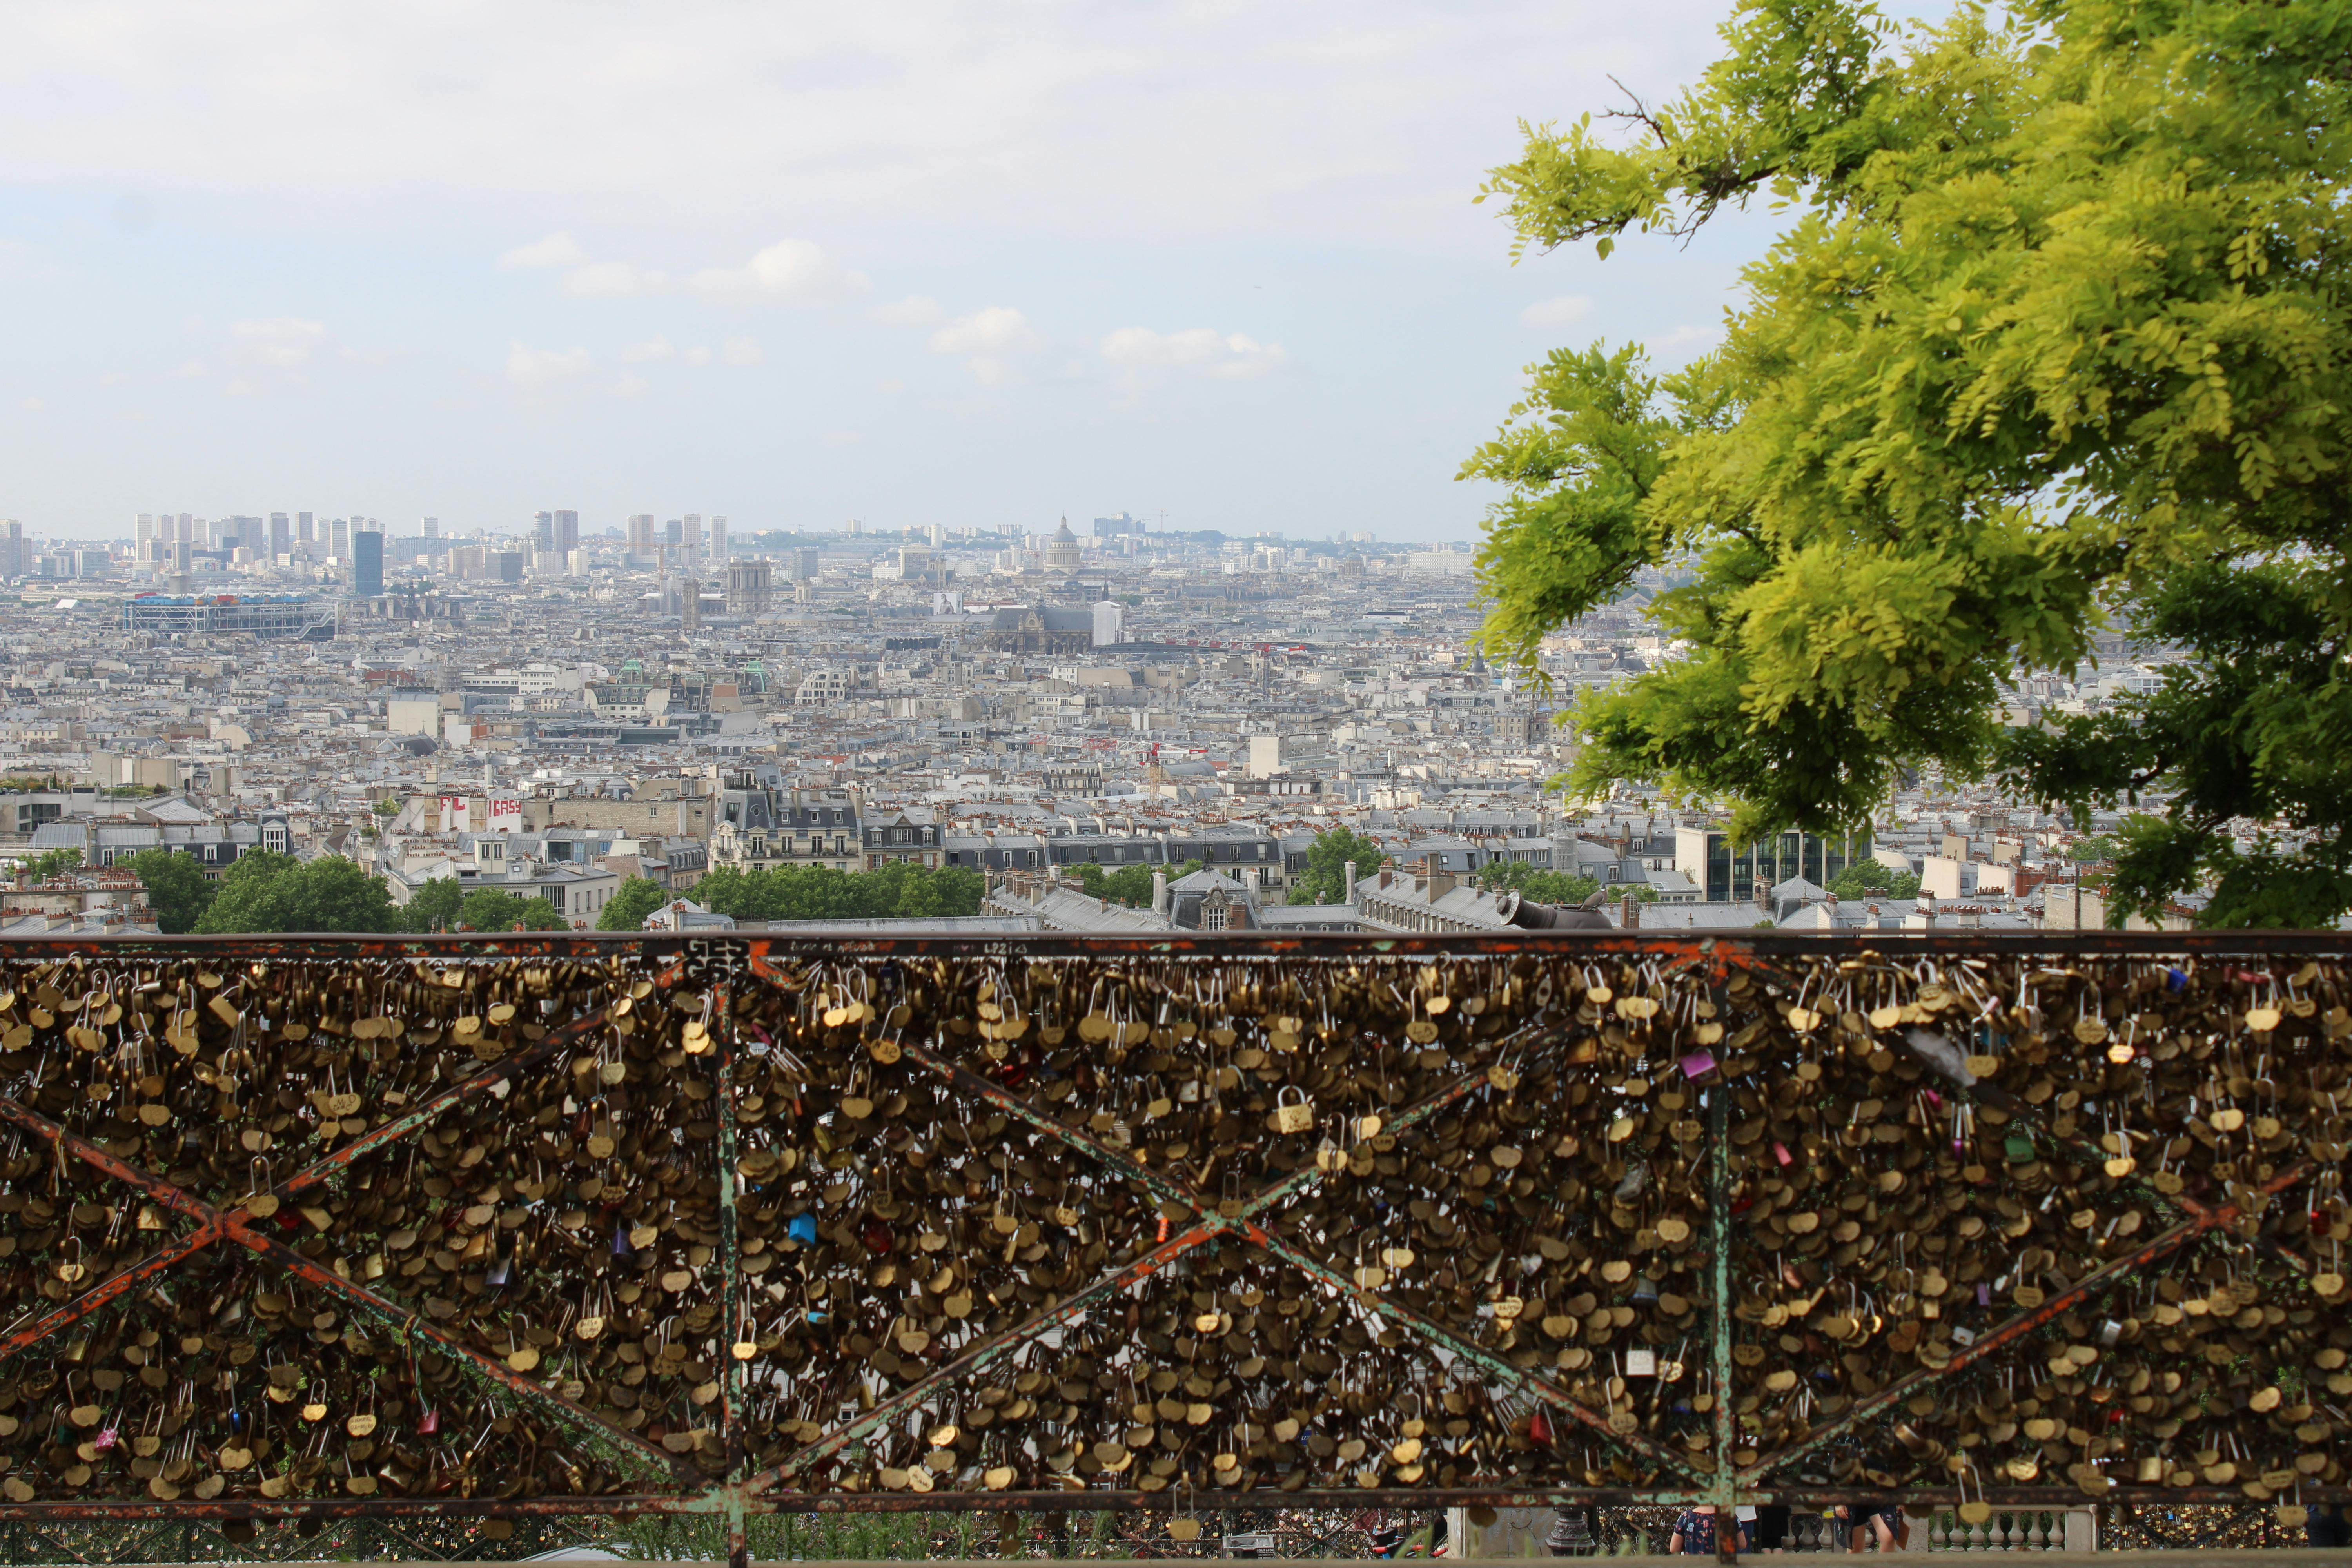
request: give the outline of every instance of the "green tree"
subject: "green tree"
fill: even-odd
[[[414,891],[401,911],[401,929],[416,932],[447,931],[457,927],[466,889],[457,876],[433,877]]]
[[[646,919],[668,900],[667,893],[650,879],[632,877],[623,880],[600,912],[597,927],[600,931],[634,931],[641,929]]]
[[[569,929],[569,922],[549,900],[541,895],[526,899],[500,887],[483,887],[466,893],[459,907],[458,919],[466,930],[483,933],[512,931],[518,928],[533,931]]]
[[[2352,904],[2352,686],[2339,677],[2352,637],[2352,575],[2343,523],[2352,421],[2352,201],[2347,201],[2352,15],[2333,5],[2250,6],[2220,0],[2025,0],[1999,14],[1965,3],[1940,21],[1902,28],[1852,0],[1742,0],[1701,83],[1668,106],[1625,110],[1621,139],[1583,120],[1530,131],[1524,157],[1489,177],[1525,247],[1590,242],[1601,256],[1630,230],[1686,235],[1722,206],[1762,195],[1792,216],[1768,256],[1749,268],[1720,349],[1677,374],[1653,375],[1636,350],[1560,351],[1533,368],[1530,392],[1463,472],[1506,485],[1477,562],[1485,651],[1529,668],[1548,631],[1620,595],[1644,567],[1687,571],[1647,612],[1689,652],[1581,703],[1572,789],[1640,777],[1736,804],[1735,831],[1859,829],[1906,770],[1984,778],[2085,815],[2162,787],[2168,806],[2126,830],[2115,865],[2115,919],[2210,881],[2211,922],[2326,924]],[[2113,621],[2190,651],[2158,690],[2098,714],[2011,729],[2001,689],[2019,670],[2072,670]]]
[[[1580,905],[1602,886],[1596,879],[1586,875],[1539,869],[1517,861],[1496,861],[1480,870],[1477,880],[1484,888],[1517,889],[1528,901],[1562,906]],[[1614,897],[1630,892],[1640,902],[1655,902],[1657,894],[1646,884],[1622,886],[1612,890]]]
[[[256,850],[245,854],[223,874],[216,895],[193,928],[201,932],[380,932],[400,929],[400,911],[392,903],[384,881],[348,859],[329,856],[306,863],[279,853]]]
[[[1307,868],[1294,882],[1286,900],[1290,904],[1340,903],[1346,896],[1347,869],[1351,864],[1360,881],[1376,875],[1386,854],[1377,843],[1343,826],[1320,833],[1307,852]]]
[[[215,888],[194,856],[184,852],[156,848],[138,852],[123,863],[141,881],[149,903],[156,912],[159,929],[167,935],[193,932],[215,897]]]
[[[80,868],[84,861],[84,852],[77,848],[58,848],[35,856],[27,863],[27,869],[36,882],[45,882],[51,878]]]
[[[1906,899],[1917,896],[1921,880],[1915,873],[1897,869],[1874,858],[1855,861],[1826,884],[1825,890],[1843,900],[1875,897]]]
[[[1081,887],[1087,894],[1133,908],[1149,908],[1152,896],[1151,877],[1156,868],[1141,864],[1127,865],[1108,873],[1094,863],[1080,863],[1076,868]]]

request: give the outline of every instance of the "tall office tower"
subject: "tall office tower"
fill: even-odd
[[[713,561],[722,564],[730,559],[727,519],[722,516],[713,516],[710,521],[710,556]]]
[[[330,523],[331,543],[331,553],[339,560],[348,560],[350,531],[347,520],[336,519]]]
[[[191,513],[182,512],[177,517],[178,539],[184,541],[193,541],[193,519]]]
[[[700,514],[688,513],[683,521],[681,546],[685,570],[689,578],[699,577],[703,542],[703,527]]]
[[[289,517],[285,512],[274,512],[270,515],[268,528],[268,550],[273,559],[291,553],[292,539]]]
[[[628,550],[633,553],[650,552],[655,546],[655,517],[651,514],[633,514],[626,521],[626,542]]]
[[[669,520],[666,525],[662,542],[671,548],[681,547],[683,541],[683,522],[679,520]]]
[[[818,575],[820,569],[820,550],[816,547],[803,546],[794,548],[788,555],[788,575],[790,580],[797,583],[812,581]]]
[[[554,514],[547,510],[535,512],[533,540],[536,549],[543,552],[554,550]]]
[[[139,513],[136,518],[134,550],[135,559],[150,559],[149,546],[153,538],[154,521],[152,513]]]
[[[317,537],[315,531],[314,515],[308,510],[297,513],[296,523],[296,539],[298,542],[306,543],[316,542]]]
[[[192,542],[184,534],[173,543],[171,559],[173,573],[184,575],[192,570]]]
[[[554,549],[558,554],[567,559],[579,546],[579,515],[576,510],[559,510],[554,512]]]
[[[439,534],[439,522],[436,517],[425,517],[423,521],[423,535],[427,538],[436,538]]]
[[[380,531],[369,530],[357,532],[352,538],[353,551],[352,591],[355,596],[367,599],[380,596],[383,591],[383,537]]]

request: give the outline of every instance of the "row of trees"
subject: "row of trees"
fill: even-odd
[[[569,923],[550,900],[538,897],[524,899],[498,887],[466,889],[456,879],[436,879],[418,890],[404,907],[393,903],[386,880],[338,856],[306,862],[273,851],[248,851],[215,881],[207,879],[195,858],[178,851],[150,849],[132,856],[125,864],[141,879],[162,931],[168,934],[312,931],[373,932],[566,929]]]
[[[891,863],[866,872],[844,872],[823,867],[783,867],[747,871],[724,867],[707,873],[689,893],[694,902],[740,921],[783,921],[958,917],[977,914],[985,889],[984,875],[976,869],[955,868],[930,868],[906,863]],[[600,929],[634,929],[661,900],[657,888],[651,902],[631,884],[625,884],[600,918]]]

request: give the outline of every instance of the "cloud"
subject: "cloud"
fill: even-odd
[[[1565,329],[1582,320],[1590,311],[1591,300],[1583,296],[1565,295],[1530,304],[1521,314],[1521,323],[1528,327],[1545,330]]]
[[[907,384],[903,379],[888,378],[875,384],[873,390],[883,395],[895,395],[906,391]]]
[[[45,409],[47,405],[45,400],[36,395],[29,395],[19,398],[15,405],[19,412],[37,413]]]
[[[1254,379],[1269,374],[1280,368],[1287,357],[1279,343],[1262,343],[1243,333],[1222,333],[1203,328],[1162,334],[1147,328],[1132,327],[1113,331],[1102,341],[1099,351],[1106,363],[1125,373],[1129,379],[1140,379],[1158,373],[1173,372],[1202,374],[1221,379]]]
[[[584,374],[591,367],[591,355],[585,348],[578,347],[562,351],[533,349],[516,340],[511,342],[506,365],[507,378],[515,384],[528,389],[544,388]]]
[[[1019,310],[1002,306],[986,308],[942,325],[929,339],[930,353],[966,357],[969,371],[979,384],[993,388],[1009,384],[1018,377],[1008,356],[1035,353],[1045,346],[1045,341]]]
[[[916,295],[877,309],[872,317],[879,324],[889,327],[920,329],[934,327],[946,319],[946,312],[936,300],[926,296]]]
[[[761,249],[744,267],[705,268],[687,279],[688,289],[707,302],[726,305],[786,304],[805,306],[846,303],[863,295],[870,285],[865,277],[840,265],[812,242],[788,238]]]
[[[1722,337],[1720,327],[1702,327],[1685,324],[1645,341],[1645,347],[1659,360],[1685,363],[1712,348]]]
[[[285,375],[299,374],[331,341],[323,322],[298,318],[286,317],[236,321],[228,329],[235,355],[244,364]]]
[[[1031,353],[1044,347],[1044,340],[1019,310],[1007,307],[989,307],[954,321],[933,332],[929,342],[931,353],[952,355],[982,353]]]
[[[742,367],[754,366],[764,363],[764,353],[758,342],[750,337],[738,337],[726,340],[720,349],[720,359],[727,365]]]
[[[499,259],[498,266],[503,269],[534,269],[575,267],[587,262],[588,257],[570,232],[555,232],[539,240],[507,251]]]
[[[621,350],[618,358],[625,363],[640,363],[666,360],[675,356],[677,351],[665,336],[658,334],[649,340],[625,346]]]
[[[821,442],[827,447],[841,447],[857,444],[864,439],[862,433],[855,431],[837,430],[824,433],[820,437]]]
[[[681,278],[667,271],[624,260],[598,260],[588,256],[569,234],[556,234],[501,256],[500,267],[563,268],[557,288],[573,299],[625,299],[686,294],[712,305],[732,307],[768,305],[815,306],[847,303],[862,296],[869,287],[866,278],[843,266],[813,242],[785,238],[759,251],[741,266],[704,268]]]

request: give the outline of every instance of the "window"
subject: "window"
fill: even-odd
[[[1222,904],[1213,906],[1203,905],[1201,930],[1223,930],[1227,928],[1227,911]]]

